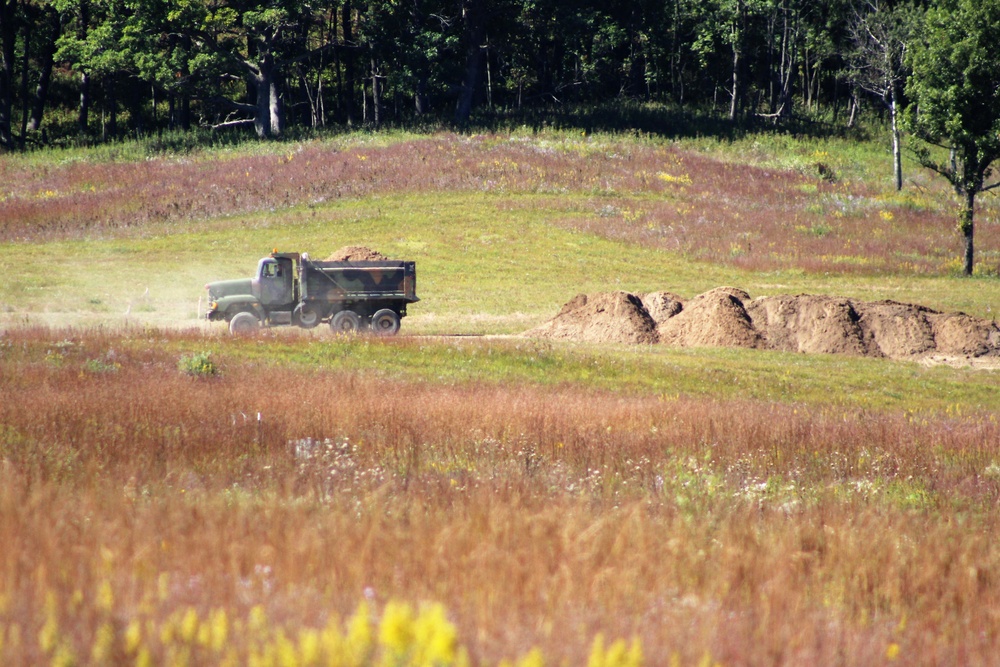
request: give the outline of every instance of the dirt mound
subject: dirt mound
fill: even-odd
[[[873,341],[859,323],[860,318],[851,301],[836,297],[804,295],[793,296],[782,295],[756,298],[746,307],[754,327],[763,336],[765,348],[784,351],[810,353],[836,353],[869,356],[881,356]]]
[[[684,347],[706,346],[719,347],[761,347],[762,337],[754,328],[751,319],[744,306],[744,302],[749,300],[749,294],[736,288],[720,287],[698,296],[687,303],[679,313],[659,323],[657,333],[661,343]]]
[[[684,301],[681,297],[669,292],[655,292],[645,295],[639,295],[643,306],[652,319],[658,324],[681,312],[684,306]]]
[[[379,261],[388,259],[389,258],[376,251],[363,246],[346,246],[341,248],[324,260],[327,261]]]
[[[794,352],[843,354],[898,359],[926,360],[989,357],[1000,358],[1000,329],[995,322],[959,313],[941,313],[922,306],[891,301],[865,302],[838,297],[810,295],[782,295],[752,299],[744,290],[721,286],[687,301],[670,292],[656,292],[639,296],[622,291],[592,295],[580,294],[565,305],[555,318],[524,335],[591,342],[658,343],[679,346],[745,347]]]
[[[524,335],[534,337],[604,343],[657,343],[656,325],[637,296],[624,292],[618,291],[593,295],[580,294],[566,304],[555,318]]]
[[[890,301],[858,302],[855,306],[860,316],[859,325],[871,335],[877,348],[884,356],[892,358],[904,358],[920,355],[934,351],[936,346],[933,328],[927,318],[927,314],[934,312],[924,307]]]
[[[973,357],[1000,355],[1000,329],[994,321],[977,318],[961,313],[937,313],[933,311],[927,316],[933,330],[937,354]]]

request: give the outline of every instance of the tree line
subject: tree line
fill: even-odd
[[[888,79],[865,52],[875,48],[862,26],[871,21],[897,21],[911,5],[885,0],[629,0],[616,2],[545,0],[0,0],[0,145],[9,149],[43,141],[47,113],[60,112],[60,124],[49,123],[50,132],[105,138],[160,129],[251,124],[259,137],[279,136],[287,127],[399,123],[423,117],[463,124],[476,112],[600,103],[625,99],[714,108],[734,121],[751,116],[784,119],[796,113],[825,112],[850,124],[862,103],[888,101],[899,92],[899,80]]]
[[[0,150],[14,150],[71,139],[102,140],[169,129],[251,127],[261,139],[281,136],[289,128],[450,122],[464,127],[477,115],[613,104],[624,99],[666,103],[680,109],[712,110],[735,125],[762,118],[778,124],[798,116],[823,117],[850,127],[861,108],[877,109],[889,118],[894,147],[896,188],[902,187],[900,137],[904,127],[923,142],[915,153],[923,164],[944,176],[964,202],[959,225],[966,239],[965,271],[971,273],[974,197],[998,185],[989,182],[992,164],[1000,151],[1000,0],[549,0],[0,0]]]

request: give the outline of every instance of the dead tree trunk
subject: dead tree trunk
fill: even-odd
[[[270,52],[264,52],[261,56],[259,63],[251,69],[251,77],[256,89],[255,102],[254,127],[258,137],[264,139],[280,136],[283,130],[283,122],[280,96],[277,85],[273,56]]]

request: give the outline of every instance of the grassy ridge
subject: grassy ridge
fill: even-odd
[[[997,307],[990,277],[967,280],[906,274],[882,276],[811,274],[794,269],[760,272],[694,261],[664,250],[611,239],[577,228],[600,220],[600,202],[555,200],[545,195],[431,194],[344,201],[319,208],[295,209],[216,220],[206,229],[144,237],[0,245],[0,271],[5,276],[0,325],[28,320],[53,325],[133,322],[158,326],[195,325],[203,284],[210,280],[250,276],[258,258],[274,249],[307,251],[319,258],[344,245],[362,244],[418,262],[418,291],[423,301],[413,308],[404,330],[422,333],[517,333],[546,320],[576,293],[622,289],[635,292],[667,290],[689,297],[720,285],[736,285],[756,296],[785,293],[824,293],[870,300],[887,298],[988,317]]]
[[[831,141],[823,144],[772,136],[727,143],[691,139],[682,145],[609,136],[562,135],[348,137],[333,141],[133,162],[7,156],[0,164],[4,185],[0,195],[0,263],[5,288],[0,296],[0,325],[30,320],[50,324],[129,322],[159,325],[194,324],[202,283],[216,278],[246,276],[271,248],[304,250],[321,257],[345,244],[360,243],[420,262],[422,302],[408,323],[413,331],[443,333],[512,333],[543,320],[577,292],[613,289],[673,291],[688,297],[724,283],[743,287],[753,295],[811,292],[871,299],[889,298],[989,317],[994,312],[994,248],[1000,245],[1000,228],[991,223],[992,200],[984,200],[978,239],[982,259],[977,280],[954,281],[959,243],[951,221],[952,196],[926,174],[912,171],[908,189],[900,194],[887,190],[876,176],[880,150],[871,144]]]

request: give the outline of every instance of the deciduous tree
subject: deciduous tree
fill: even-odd
[[[234,110],[251,116],[252,120],[238,120],[233,122],[252,122],[259,137],[266,138],[281,135],[285,117],[281,94],[282,78],[291,64],[310,58],[316,49],[326,49],[330,43],[307,49],[301,37],[316,17],[311,6],[302,0],[280,0],[276,2],[261,0],[226,0],[217,3],[200,0],[172,0],[167,14],[168,30],[189,38],[191,47],[189,66],[192,77],[212,78],[216,92],[224,88],[223,82],[241,78],[247,82],[251,100],[245,103],[220,94],[216,99]]]
[[[909,71],[905,58],[906,49],[912,37],[919,16],[915,8],[908,4],[891,5],[885,0],[864,0],[855,10],[849,25],[854,48],[849,54],[850,78],[856,85],[878,98],[889,109],[893,149],[894,179],[896,190],[902,190],[902,171],[900,125],[898,121],[900,96]]]
[[[919,39],[914,40],[908,59],[912,72],[905,90],[912,101],[907,110],[908,125],[915,135],[926,143],[950,150],[951,160],[937,160],[926,147],[916,150],[920,163],[946,178],[962,201],[959,216],[959,229],[964,238],[963,272],[970,276],[974,266],[974,208],[977,195],[1000,186],[1000,182],[989,183],[994,161],[1000,158],[1000,14],[1000,0],[943,0],[941,4],[927,11]]]

